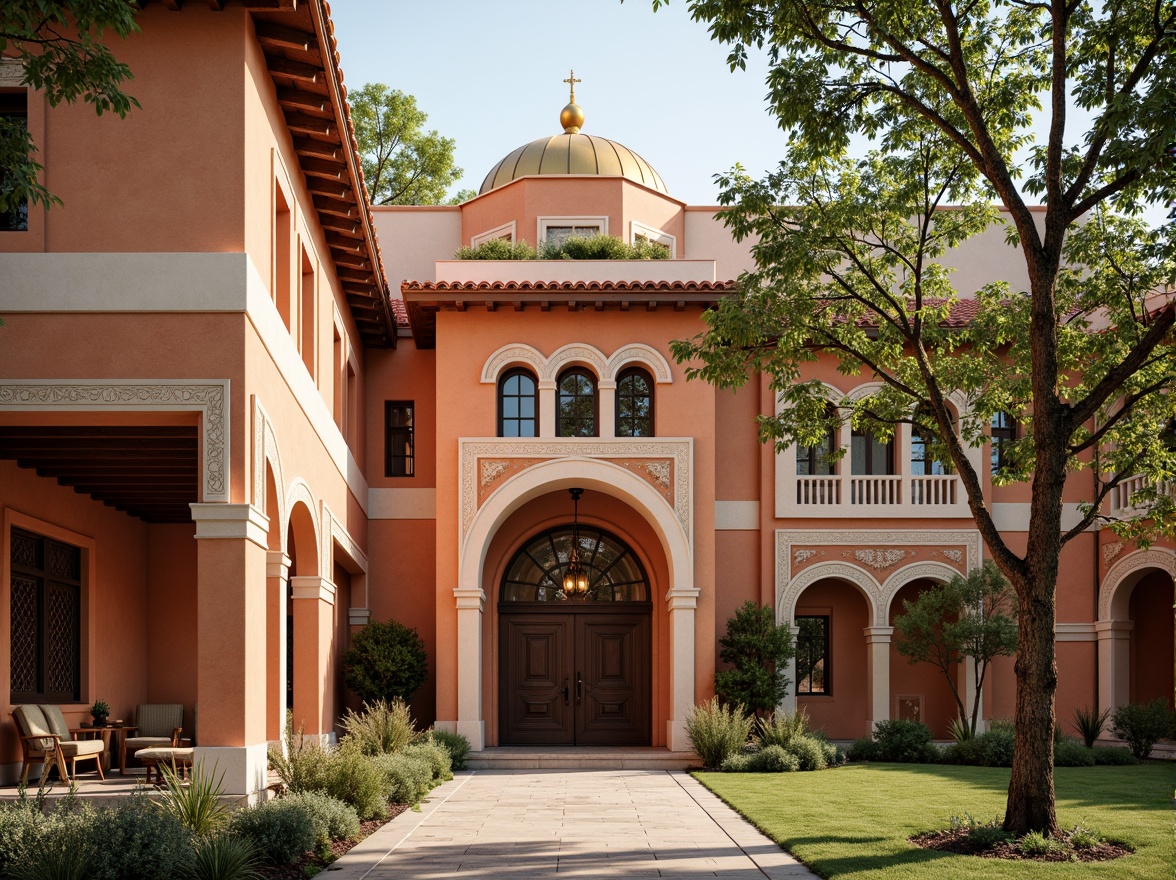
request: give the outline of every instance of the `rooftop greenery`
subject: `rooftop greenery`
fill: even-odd
[[[511,242],[505,239],[492,239],[473,247],[461,247],[453,257],[459,260],[665,260],[669,258],[669,250],[663,246],[643,239],[630,246],[619,238],[604,234],[592,236],[572,236],[560,243],[544,243],[537,248],[524,241]]]

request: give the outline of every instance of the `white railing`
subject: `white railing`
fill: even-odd
[[[1135,507],[1131,498],[1139,492],[1152,486],[1152,481],[1147,475],[1136,474],[1121,481],[1110,493],[1110,502],[1112,511],[1117,512],[1130,510]],[[1162,481],[1157,488],[1157,493],[1170,496],[1176,489],[1176,485],[1167,481]]]
[[[931,506],[953,505],[957,503],[959,480],[953,475],[936,475],[932,476],[916,476],[911,478],[909,502],[914,505]]]
[[[841,501],[841,479],[837,476],[796,476],[796,501],[797,505],[816,506],[840,505]]]
[[[873,506],[902,504],[902,478],[895,476],[850,476],[850,503],[856,505],[868,505]]]

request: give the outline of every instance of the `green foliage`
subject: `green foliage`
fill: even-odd
[[[631,245],[619,238],[605,234],[592,236],[572,236],[560,242],[545,242],[539,249],[522,240],[513,242],[503,239],[492,239],[475,246],[464,246],[455,253],[454,258],[460,260],[660,260],[669,259],[669,252],[665,247],[643,239]]]
[[[358,90],[350,92],[351,116],[361,157],[363,172],[371,203],[377,205],[422,205],[443,203],[448,188],[462,177],[463,171],[454,164],[454,140],[423,129],[428,117],[418,106],[415,98],[381,83],[368,83]]]
[[[753,725],[753,719],[745,715],[742,706],[721,705],[716,696],[708,702],[694,706],[686,721],[686,731],[692,747],[707,768],[719,768],[729,756],[739,752],[747,742]]]
[[[1132,755],[1139,760],[1147,759],[1155,743],[1165,736],[1169,727],[1169,713],[1166,702],[1161,698],[1141,704],[1136,703],[1124,705],[1114,710],[1112,717],[1112,729],[1116,736],[1125,741]]]
[[[923,722],[892,719],[876,723],[873,735],[878,747],[877,760],[904,763],[935,763],[941,754],[932,742],[930,730]]]
[[[811,771],[822,770],[827,767],[827,760],[825,746],[820,740],[810,736],[795,737],[784,749],[796,759],[800,771]]]
[[[173,813],[162,810],[144,794],[134,794],[110,808],[97,811],[92,827],[93,845],[103,856],[92,863],[87,875],[90,880],[152,880],[174,876],[190,857],[191,833]]]
[[[1094,848],[1104,843],[1104,839],[1095,831],[1089,828],[1083,823],[1079,821],[1069,833],[1068,838],[1071,845],[1077,849],[1081,850]]]
[[[138,101],[123,91],[123,83],[133,78],[128,66],[118,61],[102,40],[107,31],[123,39],[139,29],[134,20],[135,6],[122,0],[63,0],[54,3],[43,0],[8,0],[0,6],[0,55],[17,57],[23,68],[22,83],[42,92],[50,107],[80,101],[91,105],[99,116],[109,110],[123,118]],[[0,214],[21,210],[23,205],[42,205],[62,204],[37,178],[43,167],[32,158],[37,151],[24,120],[14,117],[0,117]]]
[[[315,846],[321,849],[334,839],[347,840],[355,839],[360,834],[360,821],[354,808],[344,802],[318,791],[287,794],[282,801],[297,805],[310,819],[314,830]]]
[[[426,680],[428,671],[427,656],[423,641],[415,629],[407,627],[394,620],[384,623],[372,621],[353,637],[351,647],[344,656],[344,680],[347,685],[364,703],[371,704],[379,700],[401,700],[407,702]]]
[[[726,704],[740,706],[760,716],[775,709],[785,697],[790,683],[784,672],[787,661],[795,655],[789,626],[776,624],[772,608],[746,601],[728,621],[725,634],[719,640],[721,660],[732,667],[718,672],[715,677],[716,695]]]
[[[246,838],[237,835],[220,833],[197,841],[191,859],[178,874],[186,880],[259,880],[263,876],[259,870],[260,859],[252,842]]]
[[[464,770],[471,748],[468,739],[462,735],[454,732],[436,729],[432,729],[429,733],[431,737],[449,752],[452,770],[457,771]]]
[[[320,744],[303,736],[303,726],[294,731],[291,719],[288,715],[284,732],[285,752],[271,747],[268,751],[269,768],[274,771],[288,790],[294,792],[325,790],[322,781],[328,775],[329,754]]]
[[[927,662],[939,668],[949,683],[961,719],[968,719],[968,735],[975,735],[982,686],[989,663],[996,657],[1014,654],[1017,645],[1016,598],[1010,585],[991,561],[985,561],[981,567],[972,570],[965,576],[955,576],[945,583],[923,590],[914,601],[903,601],[903,613],[894,618],[897,650],[911,662]],[[969,711],[958,688],[958,664],[971,660],[977,685],[975,699]]]
[[[973,730],[967,721],[961,718],[957,717],[951,719],[948,723],[948,733],[956,744],[973,738]]]
[[[379,699],[365,705],[359,714],[349,710],[340,723],[349,739],[366,755],[373,755],[396,752],[408,746],[417,735],[408,705],[400,699],[394,699],[389,702]]]
[[[1138,764],[1138,760],[1132,755],[1129,749],[1117,747],[1096,747],[1091,750],[1096,765],[1119,766]]]
[[[283,865],[294,861],[316,845],[316,828],[310,812],[295,798],[284,798],[264,802],[255,806],[238,810],[233,813],[229,822],[229,831],[249,840],[254,846],[259,857],[271,865]]]
[[[1073,738],[1065,737],[1054,745],[1054,766],[1059,767],[1087,767],[1096,765],[1092,749],[1086,747],[1081,743]]]
[[[18,836],[6,842],[8,861],[0,866],[7,870],[4,876],[26,880],[81,880],[88,876],[91,866],[98,862],[101,851],[101,835],[95,834],[96,812],[68,797],[43,814],[44,800],[39,797],[32,801],[24,800],[23,794],[15,809],[20,814],[6,830],[10,833],[17,831]]]
[[[1018,846],[1023,853],[1031,855],[1044,855],[1063,851],[1066,845],[1062,842],[1048,837],[1037,831],[1030,831],[1018,840]]]
[[[450,755],[443,745],[431,739],[427,738],[406,748],[403,754],[420,759],[426,763],[430,769],[430,778],[435,783],[447,781],[453,777]]]
[[[793,772],[803,768],[797,755],[781,746],[773,743],[760,749],[748,757],[746,770],[750,772],[770,773]]]
[[[1014,732],[1011,725],[997,722],[991,725],[990,730],[964,741],[953,744],[944,751],[942,759],[945,763],[975,766],[1002,767],[1012,767],[1014,752]]]
[[[426,795],[432,786],[433,767],[428,758],[420,754],[406,751],[399,753],[379,756],[375,760],[381,772],[383,784],[391,803],[415,805]]]
[[[353,807],[362,821],[386,816],[388,792],[385,779],[376,758],[366,756],[357,749],[344,743],[329,751],[325,777],[313,790],[319,790]]]
[[[851,762],[861,762],[880,761],[880,749],[873,736],[859,738],[852,743],[846,752],[846,759]]]
[[[787,748],[791,742],[807,733],[809,720],[804,708],[798,708],[795,712],[789,712],[778,709],[765,718],[759,718],[756,723],[754,738],[761,748],[776,745]]]
[[[1012,835],[1003,830],[1001,817],[995,817],[987,822],[982,822],[976,819],[969,813],[965,813],[961,816],[951,816],[950,821],[951,829],[956,830],[963,828],[967,829],[969,841],[986,849],[1013,840]]]
[[[109,703],[103,700],[95,700],[90,707],[89,712],[92,717],[104,717],[109,716],[111,711]]]
[[[216,778],[201,761],[192,768],[189,783],[182,782],[174,769],[164,763],[159,765],[164,785],[163,797],[159,803],[161,809],[172,816],[198,837],[210,836],[220,830],[227,820],[227,812],[221,801],[223,790],[223,773]]]
[[[1086,747],[1091,748],[1102,733],[1111,713],[1111,709],[1105,709],[1101,713],[1089,707],[1075,708],[1074,721],[1074,727],[1081,737]]]
[[[740,752],[730,755],[724,759],[718,769],[726,773],[735,773],[748,772],[750,768],[752,755],[747,753]]]

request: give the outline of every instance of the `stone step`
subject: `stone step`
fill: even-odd
[[[693,752],[672,752],[662,748],[640,747],[517,747],[491,747],[471,754],[467,761],[467,768],[475,770],[681,770],[702,765]]]

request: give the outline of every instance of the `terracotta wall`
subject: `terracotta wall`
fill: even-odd
[[[797,608],[797,615],[829,615],[831,632],[830,660],[832,684],[830,696],[798,695],[797,704],[809,714],[812,728],[823,730],[829,737],[837,739],[855,739],[867,734],[868,688],[866,673],[866,645],[861,631],[868,625],[868,614],[866,601],[854,586],[840,581],[824,580],[813,585],[801,595]]]
[[[948,737],[947,724],[958,716],[958,710],[948,682],[942,671],[931,663],[921,662],[913,664],[892,645],[890,660],[891,717],[897,718],[896,698],[900,696],[918,696],[922,698],[922,721],[930,726],[933,737],[944,738]],[[927,581],[916,581],[906,585],[897,593],[891,606],[890,625],[894,624],[894,619],[904,612],[903,601],[915,602],[922,591],[932,584]],[[957,686],[964,697],[958,665],[954,673]],[[900,640],[897,631],[893,637],[895,644]],[[966,709],[970,714],[972,707],[968,702]]]
[[[185,736],[190,736],[196,725],[197,632],[196,621],[197,586],[197,549],[193,526],[181,524],[154,524],[148,526],[147,566],[148,584],[146,600],[147,622],[147,688],[142,702],[157,703],[182,703],[185,707]]]
[[[1173,584],[1172,579],[1163,573],[1156,571],[1145,576],[1133,589],[1129,605],[1134,629],[1131,636],[1131,667],[1134,672],[1130,698],[1132,702],[1145,702],[1159,698],[1165,699],[1171,708],[1173,701],[1173,661],[1174,653]]]

